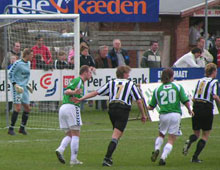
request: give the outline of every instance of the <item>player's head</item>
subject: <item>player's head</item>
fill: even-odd
[[[171,68],[167,68],[165,69],[164,69],[162,73],[161,78],[162,83],[165,83],[163,84],[168,83],[173,81],[173,79],[174,73],[172,69]]]
[[[80,72],[80,77],[85,81],[89,80],[92,76],[92,72],[89,66],[85,65],[83,65],[82,67],[81,65]]]
[[[206,65],[205,70],[205,76],[207,77],[211,77],[215,78],[217,75],[217,68],[216,64],[212,63],[210,63]]]
[[[128,79],[129,78],[129,74],[131,70],[132,69],[128,66],[120,66],[118,67],[117,68],[116,73],[116,77],[120,79]]]
[[[25,48],[23,51],[23,57],[22,55],[23,60],[27,61],[31,61],[33,56],[33,52],[32,49],[28,48]]]

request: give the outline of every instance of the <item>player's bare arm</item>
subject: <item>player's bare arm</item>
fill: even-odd
[[[67,89],[64,93],[67,95],[81,94],[82,93],[82,89],[78,88],[74,89],[76,90]]]
[[[137,99],[137,104],[140,111],[142,115],[141,121],[144,123],[146,122],[147,117],[145,113],[144,107],[141,99],[139,99],[138,101]]]

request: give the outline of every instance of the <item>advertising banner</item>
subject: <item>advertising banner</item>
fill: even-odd
[[[32,94],[30,94],[30,97],[31,101],[61,101],[63,97],[63,93],[65,87],[66,88],[69,82],[73,79],[75,74],[74,70],[53,70],[49,71],[39,70],[31,70],[31,77],[29,82],[34,90]],[[88,81],[85,84],[86,93],[96,90],[112,79],[116,78],[116,69],[96,69],[96,74]],[[137,84],[148,83],[149,81],[149,69],[132,69],[132,70],[130,74],[130,79],[136,83]],[[1,69],[0,74],[0,101],[6,101],[6,89],[8,90],[9,101],[10,99],[10,102],[12,97],[11,88],[11,84],[9,80],[8,81],[8,87],[6,88],[5,81],[5,71]],[[98,97],[91,99],[94,100],[107,99],[107,97],[106,97],[96,96]]]
[[[149,84],[141,84],[140,88],[143,96],[144,97],[144,101],[147,106],[150,102],[151,98],[153,94],[154,89],[160,86],[162,84],[160,83],[151,83]],[[182,85],[185,91],[185,92],[190,100],[190,102],[192,107],[192,99],[196,85],[198,80],[186,80],[182,81],[176,81],[177,83]],[[149,116],[151,121],[159,121],[159,106],[157,106],[153,111],[149,111]],[[182,103],[181,107],[182,111],[182,118],[186,118],[191,117],[188,113],[188,112],[185,106]],[[216,105],[215,104],[214,110],[214,114],[218,114],[218,110]]]
[[[192,79],[196,79],[204,77],[204,68],[173,68],[174,72],[174,79],[177,80],[183,80]],[[163,68],[160,69],[156,68],[151,68],[150,71],[150,82],[160,82],[162,72]]]
[[[6,6],[9,5],[34,9],[37,10],[44,10],[56,13],[71,14],[80,14],[80,20],[83,22],[158,22],[159,14],[159,0],[1,0],[0,13],[3,14]],[[43,12],[32,11],[25,9],[20,8],[10,7],[8,12],[11,14],[39,14]]]

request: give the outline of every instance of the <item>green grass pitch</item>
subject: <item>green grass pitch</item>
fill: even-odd
[[[85,163],[82,165],[77,165],[71,168],[69,165],[70,153],[70,147],[67,148],[64,155],[67,163],[64,165],[58,162],[55,153],[55,151],[64,135],[63,131],[57,130],[50,130],[28,129],[28,135],[26,136],[19,134],[15,136],[9,136],[7,133],[7,129],[0,129],[0,170],[67,170],[71,169],[80,170],[99,170],[103,169],[122,170],[194,170],[220,170],[220,116],[218,115],[214,117],[213,130],[205,148],[199,157],[204,161],[201,164],[191,163],[190,160],[195,149],[196,144],[193,144],[187,156],[182,156],[182,149],[184,142],[192,132],[191,127],[191,119],[182,119],[182,127],[183,135],[178,138],[171,153],[167,159],[167,165],[163,167],[158,166],[158,160],[154,163],[151,162],[150,157],[154,147],[154,141],[158,133],[158,122],[146,122],[146,124],[142,124],[140,120],[133,121],[129,121],[124,135],[119,142],[118,146],[113,156],[113,161],[114,163],[112,167],[102,167],[101,165],[108,145],[111,138],[112,128],[106,112],[92,110],[88,110],[81,114],[84,124],[81,131],[80,144],[78,159]],[[137,112],[136,108],[133,112]],[[166,137],[165,142],[168,141]]]

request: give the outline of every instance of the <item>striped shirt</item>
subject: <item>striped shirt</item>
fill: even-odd
[[[136,86],[132,81],[125,79],[115,79],[113,80],[112,80],[107,83],[99,89],[97,91],[99,95],[104,96],[109,96],[109,102],[116,101],[122,102],[130,106],[131,106],[132,100],[133,98],[135,101],[141,99],[141,96]]]
[[[203,100],[208,102],[213,103],[213,95],[217,95],[218,93],[218,80],[216,79],[214,79],[210,77],[205,77],[201,79],[200,79],[197,84],[194,95],[194,99],[197,100]]]

